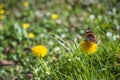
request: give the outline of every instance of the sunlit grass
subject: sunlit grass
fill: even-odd
[[[32,1],[33,0],[26,2],[22,1],[18,2],[13,0],[11,2],[8,0],[4,0],[0,5],[0,9],[4,9],[0,16],[4,16],[4,18],[0,20],[0,80],[12,80],[16,79],[25,80],[31,79],[32,80],[85,80],[120,80],[120,26],[119,24],[120,18],[119,14],[120,12],[118,8],[114,6],[114,4],[119,5],[113,1],[105,3],[107,1],[84,4],[85,2],[81,2],[75,3],[74,0],[69,2],[53,0],[53,1],[36,0]],[[89,55],[83,53],[80,49],[80,42],[84,40],[85,34],[85,30],[90,26],[92,30],[97,37],[98,41],[98,47],[97,51],[93,54]],[[31,50],[34,45],[45,45],[48,50],[46,56],[45,52],[45,57],[39,58],[33,55]],[[7,63],[3,62],[6,61]],[[16,8],[15,6],[16,3]],[[39,48],[38,51],[39,53]]]

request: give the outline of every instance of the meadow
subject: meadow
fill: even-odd
[[[120,1],[118,0],[60,0],[18,0],[20,1],[14,0],[0,0],[0,80],[120,80],[120,8]],[[89,26],[96,36],[98,40],[98,47],[97,51],[93,54],[87,54],[83,53],[80,49],[80,42],[85,39],[85,32]],[[45,57],[38,57],[38,55],[34,55],[31,49],[38,45],[42,45],[47,49]]]

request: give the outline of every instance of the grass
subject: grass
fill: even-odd
[[[120,2],[116,0],[112,0],[108,2],[104,1],[100,2],[98,1],[86,4],[84,1],[80,2],[75,0],[71,1],[66,1],[60,0],[62,1],[53,0],[49,1],[39,0],[33,0],[35,1],[29,0],[28,2],[29,4],[26,8],[23,4],[25,0],[18,2],[14,0],[8,1],[10,0],[5,0],[1,2],[4,6],[2,9],[4,9],[6,13],[2,14],[5,18],[0,20],[0,76],[0,80],[16,80],[14,79],[23,80],[79,80],[119,80],[120,78],[120,24],[119,26],[120,19],[119,15],[120,11],[118,7]],[[84,40],[85,34],[84,36],[85,30],[90,26],[92,30],[96,35],[99,41],[98,49],[97,52],[92,55],[87,55],[81,52],[79,48],[79,45],[82,40]],[[38,45],[38,44],[46,46],[48,49],[48,54],[42,60],[39,58],[33,55],[30,49],[34,46]],[[21,26],[25,23],[31,24],[29,28],[25,29]],[[58,15],[58,18],[56,19],[51,18],[52,14]],[[33,33],[35,37],[30,39],[29,33]],[[9,64],[7,66],[2,60],[8,61]],[[45,73],[49,69],[51,73]],[[13,62],[11,65],[9,61]],[[16,8],[15,6],[16,3]]]

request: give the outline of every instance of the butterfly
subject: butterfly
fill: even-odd
[[[95,35],[89,27],[86,31],[85,36],[85,38],[86,36],[85,41],[89,42],[88,41],[96,43],[98,42],[96,36]]]

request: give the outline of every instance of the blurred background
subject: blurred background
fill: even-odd
[[[119,44],[118,42],[120,39],[120,1],[118,0],[0,0],[0,66],[0,79],[7,80],[25,79],[24,78],[25,74],[32,73],[32,70],[29,64],[36,65],[34,64],[38,61],[34,61],[35,57],[31,56],[32,55],[30,49],[31,48],[36,45],[41,44],[39,45],[44,45],[48,48],[49,52],[46,58],[45,56],[45,58],[48,62],[54,63],[53,60],[54,59],[60,55],[62,56],[65,54],[60,54],[66,51],[67,46],[66,48],[66,44],[62,43],[61,40],[67,42],[67,44],[74,44],[71,42],[75,42],[79,44],[81,40],[84,40],[84,35],[85,31],[88,27],[92,27],[91,28],[97,37],[98,37],[99,43],[103,43],[103,44],[109,41]],[[117,48],[116,52],[119,53],[119,48],[113,47]],[[10,66],[5,66],[7,65],[12,65]],[[10,67],[13,66],[15,67]]]

